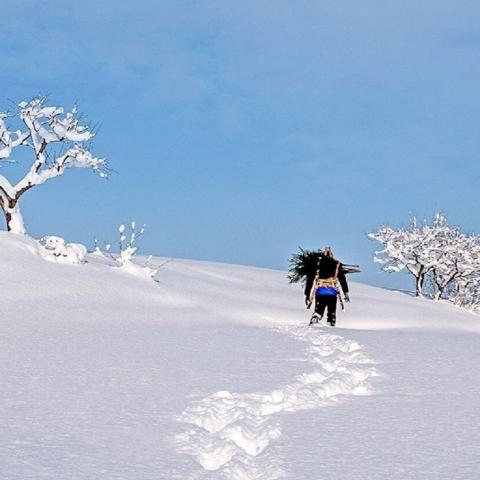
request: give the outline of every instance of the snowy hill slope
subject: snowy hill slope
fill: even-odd
[[[303,299],[300,287],[287,285],[285,273],[247,267],[180,260],[154,260],[161,266],[155,283],[109,267],[100,259],[90,256],[86,265],[53,265],[37,255],[34,241],[0,232],[0,422],[0,479],[244,479],[434,479],[477,479],[480,471],[480,433],[478,427],[478,395],[480,391],[480,318],[447,305],[412,298],[407,295],[353,283],[349,312],[339,315],[338,329],[305,327],[309,315],[302,307]]]

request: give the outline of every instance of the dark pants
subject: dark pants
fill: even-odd
[[[315,303],[315,313],[316,313],[323,317],[326,307],[327,309],[327,321],[331,323],[335,324],[336,318],[337,295],[317,295]]]

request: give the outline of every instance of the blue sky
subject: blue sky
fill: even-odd
[[[76,101],[92,122],[101,125],[93,152],[108,157],[116,173],[105,183],[87,171],[75,170],[24,195],[22,207],[30,235],[57,234],[92,246],[92,238],[115,239],[117,224],[133,219],[148,226],[140,247],[144,253],[285,268],[290,255],[299,245],[312,248],[332,245],[337,256],[348,263],[360,263],[365,271],[358,278],[371,283],[393,285],[398,281],[380,274],[371,259],[375,245],[366,239],[366,233],[383,223],[407,224],[410,216],[429,217],[440,208],[454,224],[479,233],[480,127],[480,3],[468,1],[246,1],[53,1],[37,2],[27,0],[2,4],[0,108],[37,94],[49,94],[52,103],[70,106]],[[2,167],[2,173],[8,176],[10,167]]]

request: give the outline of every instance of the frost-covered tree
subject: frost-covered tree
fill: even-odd
[[[21,196],[30,189],[42,184],[48,180],[61,176],[66,170],[72,167],[90,168],[104,178],[108,176],[108,167],[106,159],[94,157],[90,150],[90,142],[95,134],[88,125],[82,124],[76,107],[66,114],[62,107],[46,106],[46,98],[39,97],[27,102],[21,102],[13,113],[0,112],[0,167],[2,162],[15,161],[14,153],[21,148],[28,150],[31,155],[30,167],[18,182],[12,183],[4,176],[0,174],[0,206],[4,214],[8,231],[21,234],[25,234],[25,228],[18,202]]]
[[[430,276],[431,283],[433,287],[432,297],[437,300],[444,298],[449,292],[457,279],[464,277],[470,274],[471,266],[471,253],[475,242],[471,237],[465,234],[455,227],[449,227],[445,220],[442,223],[436,226],[433,233],[432,244],[430,248],[432,259],[432,266]]]
[[[452,302],[462,307],[469,308],[473,310],[480,310],[480,239],[477,237],[470,236],[471,243],[468,252],[462,256],[466,257],[462,266],[462,274],[457,276],[454,282],[447,291],[448,297]]]
[[[375,253],[374,261],[382,265],[382,271],[390,273],[395,272],[399,272],[405,269],[415,278],[415,286],[416,296],[422,295],[426,276],[431,268],[430,260],[426,254],[426,246],[430,240],[429,232],[417,227],[417,223],[415,218],[413,218],[409,229],[400,228],[394,229],[388,226],[384,226],[368,235],[369,238],[380,243],[384,246],[383,250],[377,251]]]
[[[424,223],[420,228],[414,218],[409,229],[395,229],[385,226],[370,234],[368,238],[382,243],[384,249],[375,253],[375,261],[382,264],[382,270],[388,272],[397,272],[405,269],[415,277],[416,283],[416,296],[423,295],[426,278],[431,288],[430,293],[435,300],[448,299],[460,304],[480,302],[477,287],[480,276],[480,248],[478,238],[462,232],[458,227],[452,227],[448,224],[444,215],[438,213],[431,224]]]

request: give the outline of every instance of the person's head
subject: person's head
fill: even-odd
[[[327,246],[328,247],[325,247],[323,254],[325,257],[329,257],[333,258],[333,253],[331,247]]]

